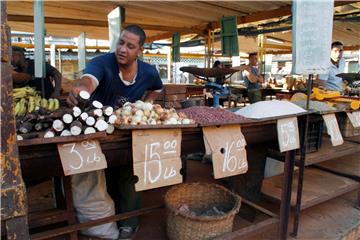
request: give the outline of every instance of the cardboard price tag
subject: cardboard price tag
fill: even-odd
[[[155,129],[153,130],[133,130],[132,135],[133,163],[134,173],[140,179],[135,185],[136,191],[139,191],[156,188],[169,185],[177,184],[182,182],[182,175],[180,174],[181,164],[181,160],[180,156],[181,150],[181,129]]]
[[[325,114],[327,115],[322,115],[326,125],[328,134],[330,135],[332,144],[333,146],[337,146],[343,144],[344,142],[341,134],[340,131],[337,120],[336,119],[335,114]]]
[[[241,174],[246,173],[248,169],[247,156],[245,148],[246,142],[239,125],[229,125],[217,127],[215,126],[208,127],[204,127],[203,130],[205,144],[207,151],[211,151],[212,155],[213,166],[214,174],[214,178],[217,179]]]
[[[64,173],[65,176],[71,175],[103,169],[107,168],[107,164],[105,156],[102,152],[99,142],[96,140],[87,140],[83,141],[70,143],[57,144],[57,146],[59,153]]]
[[[354,128],[356,128],[360,127],[360,111],[356,111],[358,112],[353,112],[351,113],[347,112],[347,115],[350,121]]]
[[[298,122],[296,117],[292,117],[292,118],[281,119],[277,120],[277,130],[280,152],[283,152],[291,150],[298,149],[300,145],[299,142]]]

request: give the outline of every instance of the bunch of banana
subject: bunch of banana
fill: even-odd
[[[21,100],[16,103],[15,108],[15,116],[24,116],[27,112],[28,108],[28,104],[26,99],[24,98],[21,99]]]
[[[39,109],[39,108],[43,108],[52,111],[56,110],[60,107],[60,103],[58,99],[54,99],[52,98],[48,99],[42,98],[38,95],[34,96],[30,96],[27,98],[23,97],[25,98],[18,99],[18,100],[15,105],[15,116],[23,116],[27,113],[30,113]]]
[[[20,88],[14,88],[13,91],[13,97],[15,101],[20,100],[18,99],[25,98],[30,96],[34,96],[38,95],[37,91],[34,88],[30,87],[24,87]]]

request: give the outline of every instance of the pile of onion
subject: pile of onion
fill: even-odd
[[[115,123],[116,126],[123,125],[162,125],[188,124],[192,124],[195,122],[190,119],[183,113],[177,113],[174,108],[168,109],[164,109],[158,104],[154,104],[138,100],[134,103],[128,102],[124,104],[122,108],[117,109],[115,112],[117,119]]]

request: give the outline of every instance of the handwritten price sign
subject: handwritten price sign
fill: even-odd
[[[156,130],[134,130],[132,133],[133,156],[134,168],[134,174],[140,179],[135,185],[136,191],[140,191],[180,183],[182,182],[182,175],[180,174],[181,164],[180,154],[181,148],[181,129],[158,129]]]
[[[322,116],[325,122],[327,129],[328,134],[330,135],[332,144],[333,146],[337,146],[343,144],[344,142],[339,128],[338,123],[336,119],[335,114],[327,114]]]
[[[350,121],[354,128],[356,128],[360,127],[360,111],[355,111],[357,112],[353,112],[351,113],[347,112],[347,115]]]
[[[247,172],[248,168],[247,157],[245,148],[246,142],[239,125],[227,125],[229,126],[211,127],[203,127],[204,138],[206,149],[210,150],[212,154],[213,165],[214,173],[214,178],[217,179],[241,174]]]
[[[277,130],[280,152],[283,152],[291,150],[298,149],[299,147],[299,139],[298,126],[297,119],[298,118],[294,117],[293,118],[279,119],[277,122]]]
[[[65,176],[70,175],[87,172],[98,170],[102,169],[107,168],[107,163],[104,155],[101,150],[100,143],[96,140],[87,140],[83,141],[70,143],[58,144],[57,146],[62,164]]]

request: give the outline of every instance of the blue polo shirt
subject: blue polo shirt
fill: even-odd
[[[260,87],[262,86],[258,83],[252,83],[248,78],[244,72],[243,74],[243,78],[246,86],[248,90],[253,90],[262,88]],[[252,73],[257,76],[258,74],[258,69],[256,67],[250,66],[251,70]]]
[[[90,74],[98,80],[99,84],[91,97],[93,100],[97,100],[101,102],[105,105],[116,106],[122,106],[126,101],[132,102],[141,99],[145,92],[148,91],[161,90],[163,86],[161,79],[156,69],[151,65],[137,59],[138,67],[137,73],[134,84],[127,85],[120,79],[118,63],[116,59],[115,53],[109,53],[97,57],[91,60],[87,65],[83,74]]]

